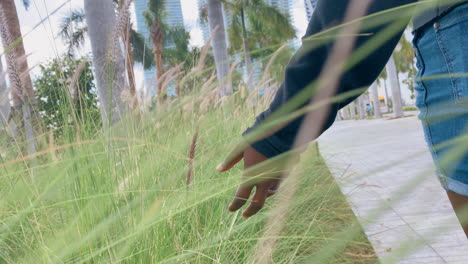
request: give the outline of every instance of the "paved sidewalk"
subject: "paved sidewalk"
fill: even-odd
[[[430,154],[427,149],[419,120],[415,116],[396,120],[339,121],[332,128],[318,139],[320,150],[334,176],[350,203],[378,255],[382,263],[468,263],[468,242],[458,222],[445,193],[436,178]],[[369,217],[379,207],[385,208],[379,217]],[[409,191],[403,191],[412,181],[418,183]],[[401,251],[419,245],[418,249],[413,249],[402,256]]]

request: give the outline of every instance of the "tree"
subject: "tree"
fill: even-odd
[[[373,103],[374,113],[376,118],[381,118],[382,116],[380,105],[379,97],[378,95],[377,82],[375,82],[371,85],[370,90],[371,97],[373,101]]]
[[[392,55],[389,60],[386,67],[387,75],[390,81],[391,88],[392,92],[392,107],[395,114],[395,117],[404,117],[402,105],[401,96],[400,84],[398,78],[398,74],[395,63],[394,56]]]
[[[190,56],[191,52],[189,48],[190,36],[189,32],[186,31],[184,27],[180,26],[174,27],[168,27],[164,33],[167,45],[164,45],[163,50],[163,57],[164,65],[169,67],[173,67],[183,62],[183,67],[185,71],[190,70],[193,64],[193,62]]]
[[[387,72],[386,68],[384,68],[378,77],[376,81],[379,86],[382,80],[384,88],[385,94],[385,99],[384,101],[387,108],[387,111],[390,112],[391,110],[391,103],[390,99],[388,95],[387,82]]]
[[[125,63],[122,51],[118,45],[118,41],[121,36],[121,29],[122,21],[116,21],[114,6],[112,0],[84,0],[84,7],[86,19],[88,27],[88,33],[91,44],[94,68],[101,111],[101,116],[105,126],[118,122],[128,109],[123,97],[123,93],[126,89],[127,83],[125,76]],[[125,19],[125,14],[120,14],[119,19]],[[123,10],[123,12],[128,12],[128,10]]]
[[[288,16],[282,13],[276,8],[266,4],[263,0],[244,0],[240,1],[226,1],[226,5],[232,18],[232,22],[228,30],[229,38],[233,52],[243,51],[244,55],[245,68],[250,74],[252,61],[252,57],[264,57],[273,53],[288,40],[295,36],[295,31],[289,20]],[[254,89],[250,81],[247,85],[250,92]],[[250,50],[256,50],[255,56],[251,54]]]
[[[360,119],[365,119],[365,108],[363,98],[364,95],[362,95],[358,97],[356,101],[358,110],[359,118]]]
[[[348,107],[346,107],[342,109],[341,108],[340,112],[342,115],[343,120],[345,120],[349,119],[349,114]]]
[[[158,81],[157,90],[159,96],[162,92],[162,82],[160,82],[162,76],[164,71],[164,67],[163,52],[165,37],[165,31],[167,31],[168,26],[164,23],[164,19],[166,15],[165,10],[165,0],[148,0],[148,10],[144,12],[144,16],[147,24],[150,29],[150,36],[152,43],[153,53],[154,57],[154,61],[156,68],[156,76]]]
[[[125,46],[126,64],[127,75],[129,82],[130,94],[133,99],[136,95],[136,86],[133,68],[135,61],[143,64],[144,69],[151,69],[154,65],[154,60],[151,48],[147,45],[144,36],[133,29],[130,19],[129,17],[124,27],[124,31],[122,37]],[[62,18],[60,26],[60,35],[62,39],[68,46],[68,52],[69,56],[73,56],[75,54],[75,50],[78,49],[84,45],[89,26],[85,22],[85,13],[83,9],[76,9],[70,11],[66,16]],[[118,1],[117,10],[121,11],[124,6],[125,1],[123,0]],[[133,109],[136,105],[132,105]]]
[[[165,96],[162,90],[164,81],[162,79],[165,70],[164,66],[176,66],[177,64],[184,63],[184,67],[187,71],[187,65],[191,65],[185,61],[190,58],[191,52],[188,45],[189,44],[190,34],[181,26],[170,27],[164,21],[166,17],[165,6],[165,0],[148,0],[148,9],[143,14],[146,23],[150,30],[150,37],[153,49],[154,63],[156,67],[157,89],[157,94],[160,95],[160,100]]]
[[[38,108],[45,125],[50,130],[52,130],[59,134],[63,133],[63,128],[68,127],[85,127],[90,124],[94,127],[100,127],[100,114],[97,102],[97,94],[90,62],[87,58],[82,58],[78,60],[66,56],[61,59],[55,59],[44,65],[39,66],[41,74],[34,82],[38,104]]]
[[[283,47],[272,56],[274,56],[274,60],[270,65],[268,72],[269,76],[277,83],[281,83],[284,79],[284,75],[285,69],[291,58],[294,52],[294,48],[288,45]],[[265,58],[269,58],[271,57],[267,55]]]
[[[221,88],[221,96],[232,94],[232,83],[229,83],[228,77],[230,68],[229,63],[228,51],[227,46],[226,31],[224,23],[223,6],[220,0],[208,0],[207,4],[208,18],[210,29],[213,35],[212,38],[212,45],[216,68],[218,81]]]
[[[2,65],[1,55],[0,58],[0,131],[6,124],[7,126],[7,122],[10,110],[10,106],[8,93],[8,89],[5,77],[6,73],[3,69],[3,63]]]
[[[28,143],[26,152],[30,154],[36,152],[36,148],[34,136],[34,130],[39,133],[41,129],[41,124],[37,110],[37,102],[34,96],[34,92],[31,79],[29,73],[29,68],[25,51],[22,39],[22,34],[16,7],[14,0],[2,0],[0,3],[0,33],[3,45],[6,55],[7,68],[11,89],[11,95],[13,103],[13,107],[8,120],[14,119],[18,129],[18,139],[21,143],[24,137]],[[23,2],[26,8],[29,6],[29,1],[25,0]]]
[[[406,38],[404,34],[400,40],[397,47],[396,51],[394,53],[394,57],[397,70],[400,73],[406,73],[406,78],[402,82],[406,84],[411,93],[411,99],[414,99],[415,95],[414,85],[415,87],[414,78],[417,72],[415,65],[415,59],[412,45]]]
[[[349,109],[350,117],[351,119],[355,119],[356,118],[356,114],[355,110],[356,106],[355,105],[355,101],[351,102],[347,107]]]

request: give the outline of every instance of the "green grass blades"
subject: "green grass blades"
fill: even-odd
[[[260,214],[244,221],[238,213],[228,213],[227,207],[241,178],[241,166],[222,174],[214,169],[238,140],[238,136],[250,123],[257,111],[233,106],[235,102],[226,102],[224,108],[213,108],[202,114],[195,111],[168,108],[157,115],[144,114],[137,118],[131,118],[101,135],[81,133],[79,139],[73,136],[65,137],[35,157],[3,159],[0,169],[0,189],[2,196],[0,204],[0,262],[5,263],[248,263],[255,254],[256,245],[262,237],[267,212],[279,197],[272,198]],[[311,146],[300,170],[302,182],[291,204],[287,221],[278,239],[273,257],[275,263],[305,263],[325,245],[341,239],[338,233],[353,227],[360,228],[346,201],[320,157],[315,146]],[[346,242],[326,261],[332,263],[374,263],[376,258],[364,234]],[[189,174],[189,151],[192,151],[192,168]],[[197,130],[199,134],[194,143],[194,136]]]

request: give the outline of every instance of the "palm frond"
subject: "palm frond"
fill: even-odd
[[[87,27],[84,23],[85,18],[85,14],[83,9],[74,9],[69,12],[66,16],[61,19],[60,25],[60,29],[59,34],[63,41],[68,44],[73,43],[77,42],[72,40],[76,40],[75,35],[75,31],[78,30],[83,33],[87,33]],[[78,46],[83,45],[80,42]]]
[[[148,3],[148,10],[153,14],[155,18],[163,18],[165,15],[165,0],[149,0]]]
[[[275,35],[279,35],[283,37],[289,38],[293,38],[295,34],[295,31],[291,24],[290,19],[288,15],[284,14],[275,7],[269,5],[263,4],[249,6],[246,9],[249,18],[252,23],[261,23],[261,27],[269,31],[264,32],[275,32]]]
[[[190,34],[182,27],[168,27],[165,33],[166,48],[164,50],[163,54],[165,58],[169,65],[174,66],[181,62],[188,62],[192,60],[192,55],[189,50],[189,46]]]
[[[131,40],[132,50],[134,58],[135,61],[143,64],[144,69],[149,69],[153,67],[154,65],[154,57],[153,52],[149,45],[147,43],[143,35],[131,29],[131,36],[132,34]]]
[[[144,14],[142,14],[146,23],[149,28],[151,27],[155,18],[153,14],[153,13],[148,10],[147,10],[142,13]]]
[[[203,24],[207,24],[208,22],[208,11],[206,3],[204,6],[200,6],[199,9],[200,10],[199,13],[200,22]]]
[[[177,49],[186,50],[188,50],[189,40],[190,40],[190,36],[189,32],[186,31],[184,27],[178,26],[180,27],[169,27],[166,31],[166,36],[165,34],[166,39],[170,41],[174,44]]]
[[[242,45],[242,37],[241,39],[242,31],[242,26],[241,19],[239,15],[233,15],[231,21],[231,23],[227,31],[228,31],[228,36],[230,44],[231,42],[231,47],[241,47]]]
[[[73,55],[74,54],[73,50],[76,48],[78,48],[82,47],[85,43],[86,35],[88,31],[87,25],[76,29],[73,33],[71,37],[68,41],[68,51],[67,51],[69,55]]]

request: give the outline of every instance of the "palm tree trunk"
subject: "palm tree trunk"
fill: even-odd
[[[355,119],[356,117],[355,107],[355,103],[354,101],[348,105],[350,112],[350,117],[351,119]]]
[[[36,107],[37,103],[32,86],[32,82],[29,73],[29,69],[25,53],[19,21],[14,0],[4,0],[0,2],[0,32],[3,45],[6,52],[6,58],[8,74],[10,83],[13,102],[13,107],[7,120],[7,124],[10,120],[14,119],[17,126],[17,141],[20,142],[22,156],[25,153],[31,154],[36,152],[36,144],[34,136],[34,129],[40,133],[40,121],[38,112]],[[27,142],[27,150],[24,148],[26,145],[21,144]]]
[[[347,108],[342,108],[340,112],[341,112],[344,120],[345,120],[349,119],[349,113]]]
[[[132,36],[130,29],[131,29],[131,24],[129,19],[127,26],[126,25],[127,30],[125,30],[124,40],[126,52],[126,65],[127,75],[129,83],[130,99],[130,107],[131,109],[135,109],[138,103],[137,97],[136,94],[136,84],[134,70],[134,61],[133,54],[131,46]]]
[[[11,48],[16,57],[16,61],[17,69],[21,79],[23,90],[24,88],[24,95],[28,100],[34,107],[37,105],[37,101],[35,97],[32,83],[31,78],[29,72],[29,68],[24,47],[20,25],[14,0],[2,0],[0,3],[0,9],[3,10],[4,22],[6,29],[8,33],[9,43],[4,43],[4,48],[7,49]]]
[[[382,116],[381,108],[380,107],[380,103],[378,95],[377,82],[375,82],[371,85],[370,90],[370,92],[373,102],[374,113],[376,118],[381,118]]]
[[[132,25],[129,17],[126,21],[124,28],[124,33],[122,37],[124,42],[125,48],[126,68],[129,85],[130,103],[129,105],[131,109],[135,109],[138,103],[136,96],[136,85],[134,71],[134,61],[133,54],[131,46],[132,39],[132,35],[131,31]],[[119,0],[119,10],[125,9],[126,0]]]
[[[118,122],[127,111],[126,103],[122,100],[122,92],[126,89],[127,85],[125,75],[125,63],[122,51],[115,41],[116,37],[120,37],[116,23],[115,11],[112,0],[84,0],[84,6],[86,18],[88,26],[88,34],[90,39],[93,57],[93,62],[95,69],[95,73],[102,118],[105,126]]]
[[[365,112],[363,100],[363,95],[362,95],[358,97],[357,102],[358,106],[358,110],[359,118],[362,119],[360,120],[365,119]]]
[[[218,82],[221,88],[221,96],[224,96],[232,94],[232,85],[229,81],[228,78],[230,66],[229,65],[229,59],[227,47],[226,32],[224,23],[223,10],[222,3],[218,0],[208,0],[207,6],[208,12],[208,20],[211,32],[214,33],[212,41],[212,45],[214,56],[217,73]]]
[[[388,88],[387,84],[387,80],[385,78],[383,84],[384,82],[385,98],[385,104],[387,108],[387,112],[390,112],[391,110],[391,105],[389,101]]]
[[[250,52],[248,44],[249,43],[247,33],[244,9],[242,7],[241,12],[242,30],[243,46],[245,62],[245,66],[247,78],[247,87],[250,94],[253,90],[253,85],[251,82],[250,74],[251,68],[251,63],[252,65],[251,59]]]
[[[393,55],[392,55],[389,60],[386,68],[388,77],[390,81],[392,93],[392,107],[396,118],[397,117],[402,117],[404,116],[403,111],[401,98],[401,94],[400,85],[398,79],[398,73],[396,68],[395,61]]]
[[[151,38],[153,46],[154,57],[156,69],[157,85],[157,91],[158,97],[162,100],[162,86],[162,82],[161,78],[163,74],[164,69],[163,68],[164,62],[162,54],[164,46],[163,47],[164,38],[162,26],[159,20],[155,19],[151,27]]]
[[[0,130],[5,126],[7,125],[7,122],[10,110],[10,106],[8,93],[5,75],[6,73],[3,69],[3,65],[1,59],[1,55],[0,57]]]

